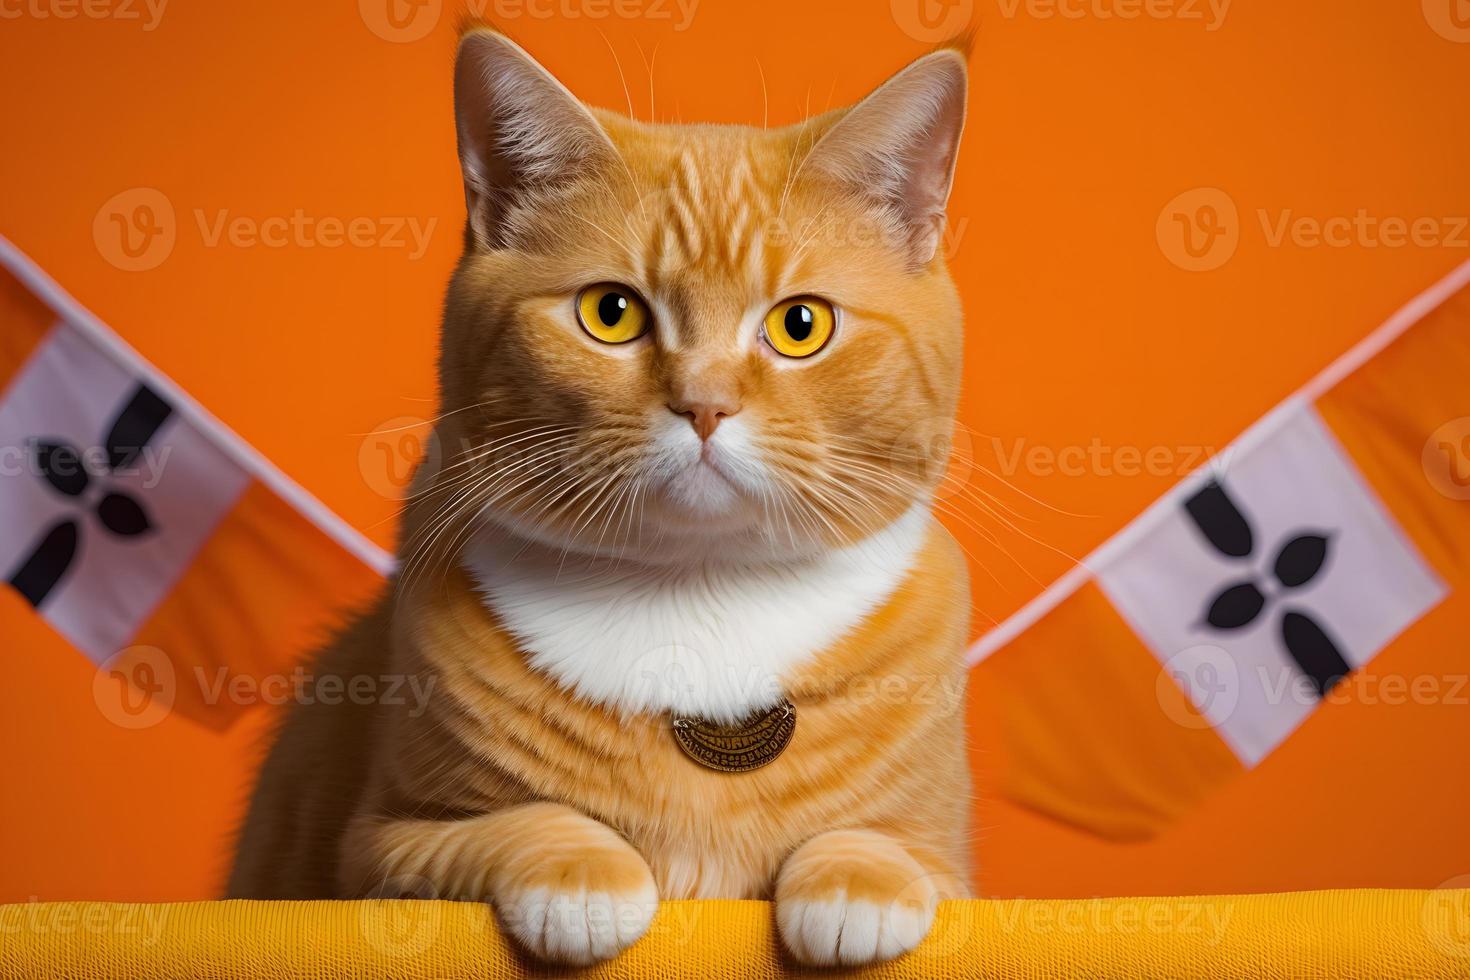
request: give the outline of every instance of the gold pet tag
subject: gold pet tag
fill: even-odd
[[[773,761],[788,745],[793,735],[796,721],[794,704],[783,698],[781,702],[768,711],[739,724],[720,726],[696,718],[676,717],[673,721],[673,731],[680,748],[694,761],[710,769],[725,772],[744,772],[759,768]]]

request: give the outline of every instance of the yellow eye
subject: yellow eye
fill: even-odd
[[[588,334],[603,343],[620,344],[634,340],[646,333],[650,320],[648,308],[631,288],[613,283],[603,283],[585,287],[577,298],[577,310],[579,321]]]
[[[765,317],[764,330],[768,342],[780,354],[794,358],[804,358],[814,354],[825,346],[835,330],[836,314],[831,304],[817,297],[803,296],[786,300],[776,305]]]

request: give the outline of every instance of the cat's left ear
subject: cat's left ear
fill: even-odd
[[[897,230],[914,266],[923,267],[932,260],[940,244],[966,111],[967,73],[964,55],[957,49],[945,48],[914,61],[850,109],[817,143],[806,165],[872,204],[883,220],[898,222]]]

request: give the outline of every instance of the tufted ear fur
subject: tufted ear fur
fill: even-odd
[[[465,188],[471,244],[485,250],[514,246],[521,234],[518,211],[540,199],[551,197],[616,158],[616,152],[605,132],[582,103],[518,45],[501,34],[485,29],[473,29],[461,38],[456,62],[454,100],[459,153]]]
[[[942,235],[946,205],[951,189],[966,107],[967,73],[963,54],[947,47],[914,61],[857,104],[822,137],[812,152],[808,167],[870,203],[882,221],[889,226],[915,266],[923,267],[933,259]]]

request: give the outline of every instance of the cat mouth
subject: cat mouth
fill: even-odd
[[[705,442],[702,447],[698,458],[693,466],[706,468],[717,474],[723,479],[733,484],[733,480],[724,468],[722,455],[712,442]]]
[[[759,446],[737,418],[721,423],[719,430],[699,439],[684,419],[669,415],[658,430],[651,446],[647,473],[668,517],[687,530],[715,532],[717,524],[721,533],[745,528],[758,517],[753,510],[766,493],[768,477]]]

